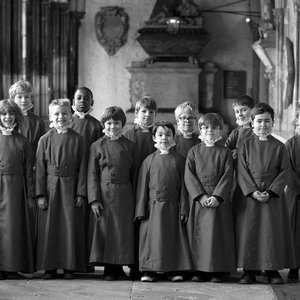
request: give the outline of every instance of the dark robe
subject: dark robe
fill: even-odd
[[[235,253],[234,229],[231,209],[230,192],[232,186],[233,170],[232,156],[230,150],[218,143],[211,147],[207,147],[204,143],[202,143],[193,147],[188,154],[186,161],[185,172],[185,184],[189,194],[190,204],[190,209],[187,228],[194,270],[209,272],[225,272],[234,271],[236,267]],[[215,196],[220,200],[219,206],[215,208],[206,208],[201,205],[199,199],[202,195]]]
[[[86,149],[87,160],[88,160],[89,150],[90,146],[101,137],[103,136],[102,127],[100,122],[95,118],[88,113],[82,120],[77,114],[73,113],[73,119],[71,125],[72,129],[83,137],[85,141]],[[92,227],[90,227],[90,218],[92,218],[92,212],[88,203],[87,198],[83,206],[85,218],[86,236],[87,241],[86,242],[88,245],[88,239],[91,233]],[[89,254],[87,250],[87,262],[89,259]]]
[[[176,150],[176,152],[183,156],[185,158],[186,158],[189,150],[194,146],[200,143],[201,143],[201,141],[198,137],[198,134],[194,133],[192,134],[191,138],[184,138],[182,134],[183,133],[177,132],[175,136]]]
[[[31,147],[27,139],[22,135],[14,131],[11,135],[4,135],[0,134],[0,270],[12,272],[34,272],[34,251],[32,229],[31,231],[28,210],[28,197],[34,197],[33,174],[33,166],[34,158]]]
[[[103,132],[102,131],[103,129],[100,123],[97,119],[90,115],[85,115],[85,118],[81,119],[80,120],[79,116],[74,113],[73,115],[73,119],[70,128],[71,128],[76,132],[80,134],[84,138],[86,146],[87,154],[92,143],[93,143],[103,136]]]
[[[286,147],[288,152],[291,165],[291,175],[287,184],[286,190],[286,194],[287,202],[291,224],[295,247],[296,266],[300,268],[300,135],[295,135],[286,142]]]
[[[46,130],[44,121],[41,118],[29,111],[27,111],[27,115],[24,115],[24,118],[20,128],[19,132],[25,136],[28,140],[30,142],[34,157],[35,157],[39,140],[41,136],[45,134]],[[29,208],[29,213],[32,231],[33,235],[36,235],[36,228],[37,206],[35,201],[35,205]],[[35,172],[34,175],[35,177]]]
[[[139,169],[141,165],[145,158],[156,150],[152,136],[151,128],[149,128],[149,131],[143,131],[140,126],[137,125],[132,128],[124,132],[124,136],[136,144],[136,153],[137,157],[136,166]]]
[[[44,121],[36,115],[28,111],[28,114],[24,116],[24,120],[23,121],[20,129],[20,133],[24,135],[29,141],[31,145],[34,155],[36,154],[38,144],[40,137],[44,135],[46,131]]]
[[[238,158],[238,164],[237,175],[238,183],[244,195],[240,200],[239,209],[236,216],[236,236],[237,262],[238,266],[248,270],[277,270],[294,266],[294,253],[291,229],[288,215],[287,204],[284,194],[284,189],[287,184],[290,166],[287,151],[282,143],[270,135],[267,141],[262,141],[255,135],[245,141],[240,150]],[[262,192],[267,190],[271,196],[268,202],[262,203],[252,198],[251,195],[256,190]]]
[[[84,141],[81,136],[70,128],[66,134],[60,134],[53,128],[41,138],[38,146],[36,162],[36,196],[46,196],[48,203],[48,208],[44,210],[38,209],[37,255],[36,261],[38,270],[61,269],[66,269],[80,271],[85,271],[86,263],[86,250],[83,207],[75,207],[75,198],[78,196],[86,197],[86,157]]]
[[[96,265],[109,264],[116,264],[125,265],[132,264],[134,256],[133,248],[134,199],[133,194],[132,179],[134,170],[135,152],[135,144],[123,136],[116,140],[112,140],[105,136],[92,144],[90,151],[88,169],[88,200],[90,204],[96,200],[104,207],[99,218],[93,216],[90,221],[93,228],[90,239],[90,249],[89,262]]]
[[[169,271],[182,271],[191,269],[191,263],[185,225],[180,220],[181,215],[188,216],[187,196],[184,187],[183,179],[184,169],[184,158],[173,150],[170,150],[169,154],[161,154],[158,150],[145,159],[140,169],[137,193],[137,203],[135,213],[135,218],[143,218],[140,227],[139,256],[140,269],[145,270],[168,272]]]

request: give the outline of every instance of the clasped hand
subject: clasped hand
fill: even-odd
[[[251,196],[256,200],[260,202],[264,203],[269,201],[270,197],[267,191],[262,192],[258,191],[254,191],[256,192],[253,192]]]
[[[211,196],[209,197],[208,195],[204,195],[202,196],[201,196],[199,200],[200,204],[204,207],[210,208],[214,208],[218,206],[219,205],[219,201],[215,198],[217,197]]]

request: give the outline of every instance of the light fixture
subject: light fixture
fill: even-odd
[[[171,17],[166,21],[167,27],[167,32],[171,34],[177,34],[179,32],[180,28],[180,24],[181,22],[179,17]]]

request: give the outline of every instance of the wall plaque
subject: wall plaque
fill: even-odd
[[[224,98],[226,99],[230,99],[235,98],[238,96],[246,94],[246,71],[225,71],[223,72],[224,84]]]
[[[129,19],[127,14],[123,8],[115,6],[107,6],[109,7],[104,7],[96,14],[95,19],[95,27],[97,38],[99,42],[110,56],[115,54],[125,43],[127,41],[127,37],[129,25],[128,19]]]

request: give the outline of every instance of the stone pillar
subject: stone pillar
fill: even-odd
[[[281,81],[282,75],[282,69],[283,47],[284,43],[283,39],[284,31],[283,25],[284,9],[280,8],[277,8],[273,10],[276,28],[276,56],[275,87],[276,87],[275,94],[275,124],[276,128],[280,131],[281,130],[283,114],[283,100],[282,90],[283,90]]]

